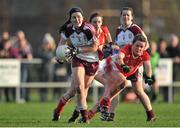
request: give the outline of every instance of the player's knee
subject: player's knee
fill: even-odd
[[[144,91],[142,90],[135,90],[136,95],[139,97],[143,96]]]

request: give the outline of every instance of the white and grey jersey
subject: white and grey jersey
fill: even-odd
[[[134,37],[135,36],[138,34],[142,34],[147,38],[143,31],[142,30],[139,26],[133,23],[134,24],[132,24],[128,27],[125,28],[121,26],[118,27],[116,31],[115,42],[118,46],[122,47],[127,44],[132,44]]]
[[[63,32],[65,33],[61,33],[62,37],[66,38],[67,39],[69,38],[73,46],[76,48],[84,46],[88,46],[94,44],[92,43],[96,42],[95,31],[94,27],[92,25],[85,22],[83,24],[78,31],[72,26],[71,27],[67,27],[65,31]],[[86,53],[81,53],[76,55],[76,57],[89,62],[95,62],[99,61],[98,53],[96,52],[88,52]]]

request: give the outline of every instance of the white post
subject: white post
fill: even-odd
[[[173,85],[172,84],[168,86],[168,103],[172,103],[173,101]]]
[[[16,89],[16,102],[19,103],[20,103],[20,86],[17,86]]]

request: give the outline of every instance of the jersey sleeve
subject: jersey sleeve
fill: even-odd
[[[145,51],[144,50],[143,56],[142,56],[144,61],[146,61],[150,60],[150,58],[149,54]]]
[[[65,27],[67,28],[63,31],[65,32],[61,32],[64,33],[65,37],[68,38],[69,38],[69,37],[74,31],[72,28],[72,26],[67,26],[69,27]]]
[[[134,34],[135,35],[139,34],[143,34],[144,33],[143,30],[137,25],[135,24],[134,23],[130,29]]]
[[[95,35],[96,31],[94,27],[94,26],[89,23],[85,23],[84,30],[83,30],[85,34],[87,37],[88,41],[92,39]]]
[[[134,35],[141,34],[146,38],[148,45],[149,48],[149,44],[148,39],[145,33],[138,25],[134,24],[133,25],[131,28],[131,31],[133,31]]]
[[[89,23],[85,23],[85,25],[83,31],[85,34],[87,38],[88,44],[97,43],[98,41],[98,40],[95,34],[96,32],[96,31],[93,25]]]

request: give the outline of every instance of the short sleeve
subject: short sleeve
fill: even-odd
[[[143,56],[143,60],[146,61],[150,60],[150,58],[149,54],[145,51],[144,50]]]

